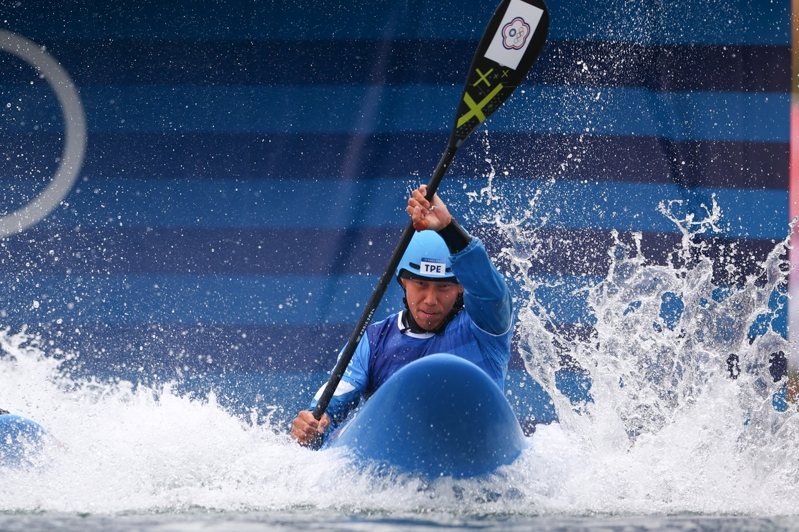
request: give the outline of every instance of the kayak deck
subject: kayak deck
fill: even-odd
[[[489,474],[517,459],[527,443],[516,417],[499,387],[477,366],[457,356],[437,353],[412,362],[396,373],[374,394],[351,420],[330,437],[325,447],[347,447],[360,463],[378,465],[429,478],[444,476],[464,478]]]

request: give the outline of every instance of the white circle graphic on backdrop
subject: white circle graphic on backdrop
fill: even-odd
[[[72,188],[79,174],[84,158],[87,140],[86,123],[84,109],[74,84],[65,70],[42,47],[23,37],[4,30],[0,30],[0,50],[13,54],[32,66],[42,75],[56,95],[62,111],[65,130],[65,139],[61,158],[57,170],[44,190],[24,206],[15,211],[0,218],[0,239],[24,231],[37,223],[55,209],[63,200]]]

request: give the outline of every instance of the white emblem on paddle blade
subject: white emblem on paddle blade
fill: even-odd
[[[494,61],[503,66],[513,69],[517,68],[528,46],[542,16],[543,10],[535,6],[526,3],[521,0],[511,0],[500,24],[486,52],[485,57]]]

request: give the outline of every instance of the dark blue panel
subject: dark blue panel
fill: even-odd
[[[147,178],[155,176],[178,178],[282,179],[288,176],[296,180],[365,180],[426,174],[434,167],[446,143],[446,135],[431,133],[363,135],[323,135],[166,134],[98,134],[91,137],[83,175],[90,178]],[[687,187],[787,189],[788,143],[723,142],[717,141],[680,142],[650,137],[606,137],[586,135],[538,135],[521,133],[491,133],[489,137],[492,161],[514,168],[508,177],[527,179],[527,174],[556,175],[562,179],[665,183],[674,182]],[[54,156],[60,153],[62,142],[59,134],[6,134],[0,144],[20,155],[0,159],[0,175],[26,177],[33,172],[44,178],[52,174]],[[477,138],[465,143],[459,158],[454,161],[452,173],[466,175],[479,172],[485,149]],[[29,188],[17,192],[25,195]]]
[[[343,87],[245,87],[195,86],[159,87],[152,86],[88,87],[81,90],[91,133],[152,133],[156,132],[191,133],[201,132],[282,134],[339,133],[384,133],[449,131],[462,90],[459,86],[413,86]],[[504,104],[503,111],[492,116],[487,126],[490,131],[661,137],[676,140],[710,140],[766,142],[788,142],[790,93],[656,92],[634,88],[611,88],[532,86]],[[45,110],[29,109],[8,126],[10,131],[30,131],[29,123],[40,124],[45,131],[61,131],[60,123],[52,124]],[[31,87],[25,91],[47,91],[43,88]]]
[[[24,32],[35,38],[116,38],[214,40],[247,39],[372,39],[385,37],[418,38],[477,39],[496,6],[493,2],[471,0],[453,5],[447,2],[417,0],[400,3],[388,0],[358,0],[346,2],[320,2],[312,0],[289,2],[263,2],[256,0],[181,2],[142,1],[131,3],[64,1],[57,3],[30,0],[16,3],[4,13],[4,21],[10,29]],[[789,44],[791,3],[785,0],[764,3],[742,0],[727,2],[699,2],[695,0],[678,0],[667,2],[631,2],[627,0],[600,2],[589,0],[549,0],[552,21],[550,37],[554,40],[613,40],[654,43]]]
[[[113,274],[198,276],[198,286],[205,284],[201,276],[273,276],[330,277],[360,275],[378,275],[383,272],[401,233],[399,228],[366,228],[358,229],[227,230],[213,229],[154,229],[82,230],[55,239],[37,231],[11,237],[0,243],[0,275],[23,277],[25,269],[69,276],[99,276]],[[553,243],[531,259],[531,274],[550,276],[563,275],[601,277],[606,276],[609,260],[606,250],[613,244],[610,232],[587,229],[538,229],[536,240]],[[709,244],[709,257],[718,258],[736,250],[730,260],[717,261],[717,275],[724,283],[754,273],[757,263],[763,260],[776,244],[776,240],[754,240],[702,237]],[[642,250],[653,263],[666,264],[668,254],[680,244],[679,234],[643,233]],[[511,243],[499,235],[495,229],[478,226],[469,229],[484,241],[490,253],[495,256]],[[728,263],[736,264],[738,268],[728,269]]]
[[[462,84],[478,41],[424,40],[398,41],[167,41],[105,40],[101,41],[56,41],[47,43],[48,51],[62,63],[79,86],[100,85],[357,85]],[[647,46],[635,43],[564,41],[550,42],[526,84],[545,84],[603,86],[634,86],[659,91],[683,91],[688,90],[742,92],[754,91],[790,92],[790,46],[685,45]],[[14,68],[0,57],[3,83],[28,83],[36,78],[30,68]],[[730,71],[742,72],[740,76],[727,76]]]
[[[576,41],[551,43],[543,54],[530,79],[532,83],[597,86],[633,86],[658,91],[752,91],[785,92],[790,91],[790,48],[786,46],[680,45],[647,46],[637,42]],[[730,71],[739,72],[742,75],[730,76]]]

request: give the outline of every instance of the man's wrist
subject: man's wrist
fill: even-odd
[[[457,222],[453,217],[450,222],[443,228],[437,231],[437,232],[445,242],[451,254],[454,254],[459,252],[466,248],[472,239],[472,238]]]

